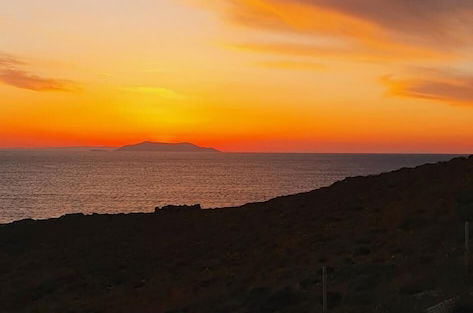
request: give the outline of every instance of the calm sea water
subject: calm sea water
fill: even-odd
[[[61,151],[38,150],[34,151],[0,151],[0,224],[26,218],[48,218],[76,212],[90,213],[149,212],[156,206],[168,204],[190,204],[199,203],[206,208],[241,205],[245,203],[266,200],[276,196],[307,191],[328,185],[347,176],[374,174],[407,166],[411,167],[425,163],[451,159],[454,155],[360,155],[338,154],[244,154],[222,153],[176,153]]]

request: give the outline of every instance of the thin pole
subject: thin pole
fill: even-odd
[[[468,255],[470,251],[469,242],[469,223],[467,220],[465,223],[465,250]]]
[[[322,271],[322,275],[323,293],[323,313],[327,313],[327,281],[326,277],[327,271],[326,266],[323,266]]]
[[[470,233],[469,226],[469,221],[466,221],[465,224],[465,268],[467,273],[469,273],[470,254],[470,250],[469,237]]]

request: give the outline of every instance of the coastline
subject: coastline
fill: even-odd
[[[260,196],[264,193],[254,189],[247,190],[253,193],[260,194],[259,199],[239,199],[237,202],[231,194],[225,195],[225,201],[216,201],[228,203],[213,203],[212,198],[202,198],[195,194],[196,200],[190,195],[182,202],[181,197],[176,197],[176,201],[163,202],[163,201],[154,202],[150,199],[143,201],[147,204],[137,209],[132,209],[135,203],[141,202],[142,199],[136,197],[135,202],[129,200],[125,202],[129,206],[116,203],[113,205],[104,201],[96,203],[99,206],[106,207],[95,211],[93,204],[87,202],[76,210],[63,209],[56,213],[44,205],[33,210],[31,206],[26,208],[20,208],[5,202],[7,212],[10,210],[10,216],[14,216],[14,210],[29,211],[31,215],[24,213],[15,218],[0,219],[0,225],[8,224],[25,220],[35,220],[56,219],[66,215],[82,214],[86,215],[105,214],[120,214],[151,213],[156,205],[191,204],[197,203],[201,204],[204,209],[217,209],[242,206],[253,203],[263,203],[271,200],[277,198],[301,194],[314,191],[321,188],[329,187],[333,184],[341,180],[348,179],[352,177],[375,176],[396,171],[403,168],[414,168],[422,165],[448,161],[454,158],[461,157],[467,157],[467,155],[443,154],[378,154],[385,157],[400,156],[407,159],[412,158],[411,164],[401,164],[397,167],[387,168],[378,172],[354,175],[346,174],[325,184],[321,184],[316,180],[312,182],[317,188],[311,188],[288,191],[280,188],[279,193],[274,193],[270,196]],[[319,153],[312,154],[308,153],[297,154],[279,153],[275,154],[271,153],[245,153],[248,155],[260,156],[269,155],[280,155],[285,157],[295,155],[336,156],[347,158],[355,156],[379,156],[376,154],[335,154],[331,153],[327,154]],[[198,156],[207,154],[208,153],[180,152],[159,152],[140,151],[132,153],[142,154],[146,156],[160,155],[194,155]],[[63,205],[68,206],[74,205],[78,201],[82,201],[81,197],[69,197],[72,198],[64,203],[56,203],[57,206]],[[421,162],[415,161],[414,157],[422,157],[425,156],[441,156],[445,158],[433,159],[426,158]],[[48,193],[59,193],[64,192],[57,186],[45,191]],[[33,198],[29,201],[39,201],[43,203],[50,199],[38,198]],[[74,155],[67,155],[69,162]],[[153,198],[160,198],[160,194],[155,194]],[[43,214],[35,214],[36,209],[39,212],[43,211]],[[71,189],[67,191],[70,194],[76,191]],[[97,188],[96,193],[105,192]],[[187,188],[195,188],[190,183]],[[233,154],[231,153],[220,153],[217,155],[226,154]],[[311,182],[305,181],[306,186]],[[242,155],[242,153],[235,153],[235,155]],[[297,181],[297,174],[293,181]],[[108,181],[101,182],[106,185]],[[207,155],[215,155],[213,152]],[[214,189],[210,192],[218,192]],[[18,193],[22,190],[14,190]],[[232,188],[233,184],[227,185]],[[112,178],[118,179],[118,177],[109,177]],[[53,167],[51,164],[47,167]],[[94,157],[93,161],[97,161]]]
[[[3,270],[0,279],[0,301],[7,312],[64,312],[67,308],[75,312],[272,312],[307,312],[320,310],[320,268],[324,265],[329,267],[329,303],[332,312],[367,312],[378,306],[390,308],[391,312],[417,312],[452,296],[473,291],[470,281],[458,278],[464,276],[463,261],[462,222],[456,213],[455,200],[459,192],[473,187],[473,156],[363,177],[352,177],[316,190],[236,207],[164,214],[146,213],[103,215],[68,215],[58,218],[38,221],[26,220],[0,225],[0,248],[4,254],[0,261]]]

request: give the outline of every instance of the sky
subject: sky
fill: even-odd
[[[461,153],[473,153],[473,7],[472,0],[121,0],[17,0],[0,2],[0,147],[117,146],[144,141],[189,142],[226,151],[244,152]]]

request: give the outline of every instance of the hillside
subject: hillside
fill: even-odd
[[[44,221],[23,221],[0,226],[0,312],[57,312],[216,313],[322,312],[320,266],[328,265],[329,312],[421,312],[427,308],[453,296],[462,296],[455,312],[471,312],[472,305],[469,294],[473,291],[472,276],[466,273],[464,265],[463,216],[473,212],[457,209],[457,201],[473,194],[473,156],[374,176],[349,178],[328,187],[306,193],[278,198],[262,203],[247,204],[242,207],[160,214],[100,215],[72,215]],[[461,311],[461,303],[470,310]]]
[[[170,143],[152,142],[146,141],[136,144],[132,145],[128,145],[118,148],[117,151],[142,151],[165,152],[220,152],[213,148],[206,148],[197,146],[191,143]]]

